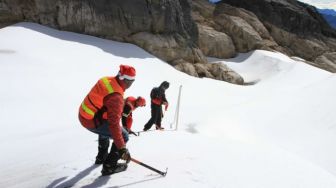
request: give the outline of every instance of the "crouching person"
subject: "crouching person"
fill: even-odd
[[[124,128],[125,129],[127,130],[129,134],[133,134],[137,136],[138,136],[137,134],[132,131],[131,126],[132,128],[133,119],[132,114],[135,109],[139,107],[143,107],[146,106],[146,100],[142,97],[140,97],[140,96],[136,98],[132,96],[125,98],[125,104],[123,109],[122,118],[122,124]]]
[[[92,132],[98,134],[98,155],[97,153],[95,164],[103,164],[102,175],[108,175],[126,170],[127,164],[131,158],[130,154],[126,146],[128,139],[128,132],[120,124],[120,122],[124,105],[124,98],[123,100],[124,91],[130,87],[134,81],[136,72],[133,67],[125,65],[120,65],[120,69],[116,77],[104,77],[98,80],[98,81],[87,95],[81,105],[79,111],[79,120],[83,126]],[[110,137],[113,141],[110,152],[108,152]],[[127,163],[118,163],[118,159],[123,159]]]

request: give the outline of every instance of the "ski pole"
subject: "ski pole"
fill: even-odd
[[[155,131],[153,130],[149,130],[145,131],[138,131],[134,133],[138,134],[139,137],[140,133],[144,132]]]
[[[166,172],[163,172],[152,167],[137,160],[133,158],[131,158],[131,162],[132,161],[142,166],[158,173],[163,176],[166,176],[168,168],[167,167]]]

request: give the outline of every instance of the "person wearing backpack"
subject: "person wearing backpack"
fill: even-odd
[[[161,106],[164,105],[165,107],[165,112],[168,108],[168,102],[165,95],[165,91],[169,88],[169,82],[165,81],[163,81],[160,85],[159,87],[154,87],[151,91],[150,95],[151,99],[151,117],[148,122],[144,125],[144,129],[142,130],[146,131],[148,130],[153,126],[151,125],[156,124],[156,128],[157,130],[161,130],[164,129],[161,125],[161,123],[163,115],[162,108]]]

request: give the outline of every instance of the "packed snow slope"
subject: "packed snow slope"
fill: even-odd
[[[68,32],[59,31],[31,23],[21,23],[0,29],[0,183],[0,187],[12,188],[17,187],[133,187],[158,188],[168,187],[269,188],[336,188],[336,117],[335,113],[336,99],[336,76],[279,53],[258,50],[227,60],[208,58],[213,63],[225,63],[243,76],[246,81],[255,84],[243,86],[230,84],[226,82],[192,77],[180,72],[136,46]],[[165,80],[171,83],[166,93],[170,106],[163,119],[163,125],[167,131],[152,131],[144,133],[137,137],[131,136],[127,146],[131,153],[132,157],[162,171],[168,167],[168,175],[164,177],[137,164],[131,162],[127,171],[106,177],[100,177],[101,166],[93,165],[97,149],[97,136],[81,126],[77,118],[79,105],[96,81],[103,76],[116,75],[120,63],[134,66],[137,71],[136,81],[130,89],[126,91],[125,96],[143,96],[149,101],[150,90]],[[150,105],[135,110],[133,130],[139,132],[150,117]],[[178,126],[174,121],[180,84],[182,88],[179,119]]]

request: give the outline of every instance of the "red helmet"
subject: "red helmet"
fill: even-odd
[[[146,100],[144,98],[139,96],[136,100],[137,107],[138,106],[145,106],[146,104]]]

